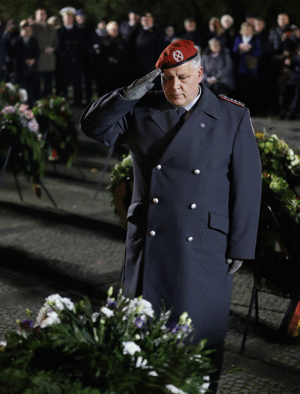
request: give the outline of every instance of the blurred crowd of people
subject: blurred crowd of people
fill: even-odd
[[[52,93],[69,98],[69,89],[72,85],[73,104],[77,106],[85,105],[93,99],[94,95],[100,96],[112,90],[125,85],[153,70],[156,62],[163,49],[173,41],[180,38],[192,40],[201,54],[204,71],[204,83],[216,94],[225,94],[245,103],[254,114],[275,113],[282,119],[293,119],[300,113],[300,27],[291,25],[288,14],[279,14],[273,28],[267,29],[264,19],[255,15],[248,15],[240,26],[236,26],[233,18],[228,14],[210,19],[207,27],[199,26],[193,17],[184,19],[181,28],[170,23],[162,27],[156,25],[155,18],[151,12],[141,13],[135,10],[128,11],[128,19],[119,24],[115,21],[100,20],[95,29],[89,24],[83,11],[70,7],[65,7],[60,11],[60,15],[48,17],[45,9],[38,9],[33,15],[17,24],[12,18],[0,26],[0,81],[16,83],[27,90],[31,106],[37,99]]]

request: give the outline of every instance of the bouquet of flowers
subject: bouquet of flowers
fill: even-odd
[[[7,156],[9,148],[11,150],[11,154],[9,162],[11,169],[15,174],[21,172],[32,177],[34,183],[38,182],[44,174],[46,167],[46,157],[44,149],[44,143],[41,135],[39,132],[39,125],[34,116],[33,112],[24,104],[17,104],[13,106],[6,106],[0,113],[0,134],[1,146],[0,153],[3,157],[3,159]]]
[[[76,160],[78,153],[77,131],[72,122],[72,112],[66,98],[51,95],[36,102],[36,106],[32,110],[41,126],[41,131],[45,140],[49,152],[48,159],[51,160],[56,160],[60,159],[68,161],[67,162],[68,167]]]
[[[3,81],[0,85],[0,107],[2,108],[9,105],[14,105],[18,103],[26,103],[28,98],[27,91],[24,89],[20,89],[18,85],[13,85],[13,84],[9,82],[5,83]]]
[[[300,176],[300,158],[293,150],[289,148],[288,144],[281,139],[280,140],[276,134],[269,136],[263,133],[256,133],[256,137],[260,152],[263,170],[269,173],[275,173],[276,175],[288,180],[290,182],[292,182],[294,178]]]
[[[12,394],[42,394],[49,392],[46,387],[51,387],[51,393],[94,394],[104,394],[159,393],[197,394],[206,393],[209,386],[209,375],[213,369],[207,356],[210,351],[204,350],[205,340],[195,345],[191,345],[188,340],[193,330],[191,320],[185,312],[177,323],[168,324],[171,313],[162,311],[159,317],[155,316],[151,303],[141,297],[130,299],[123,296],[121,289],[116,298],[112,298],[112,288],[110,288],[106,302],[98,311],[93,311],[90,303],[87,298],[75,304],[69,299],[62,297],[57,294],[49,296],[34,322],[28,319],[18,323],[18,331],[6,333],[6,340],[0,346],[0,387]]]
[[[300,174],[300,158],[295,153],[284,141],[280,139],[274,134],[270,136],[262,133],[257,133],[256,138],[258,143],[262,165],[263,192],[266,194],[273,193],[277,198],[279,202],[280,210],[286,212],[295,219],[298,224],[300,217],[300,201],[294,190],[298,178]]]

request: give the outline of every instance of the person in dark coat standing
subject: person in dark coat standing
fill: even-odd
[[[135,78],[140,77],[148,73],[155,67],[155,63],[159,55],[164,48],[164,43],[163,36],[159,28],[155,26],[154,19],[153,15],[149,12],[145,12],[141,17],[141,24],[142,28],[139,29],[136,37],[135,54],[135,58],[133,68],[134,68]]]
[[[251,111],[255,109],[258,83],[259,79],[259,58],[261,53],[260,48],[260,43],[259,38],[255,36],[253,26],[248,21],[241,24],[240,34],[236,36],[233,49],[234,58],[236,69],[236,75],[237,89],[236,94],[238,99],[244,101]]]
[[[208,47],[203,53],[202,60],[203,70],[204,68],[203,80],[210,90],[218,96],[220,94],[224,94],[228,95],[228,93],[233,91],[235,86],[234,73],[234,68],[229,49],[222,47],[220,41],[216,38],[211,38],[208,43]]]
[[[62,93],[64,97],[68,98],[68,89],[71,84],[73,88],[74,101],[73,104],[77,106],[81,105],[82,96],[81,83],[81,72],[82,52],[84,43],[82,31],[74,24],[74,17],[76,10],[71,7],[65,7],[60,12],[63,19],[63,25],[57,31],[59,41],[58,44],[57,51],[59,63],[59,67],[61,74]]]
[[[13,41],[13,53],[15,77],[15,83],[18,84],[26,90],[28,94],[28,103],[30,106],[34,106],[35,101],[39,99],[40,89],[40,82],[37,65],[40,52],[38,42],[36,38],[32,37],[32,27],[26,19],[20,23],[20,36]]]
[[[13,72],[14,74],[13,53],[13,42],[19,35],[19,30],[14,20],[13,19],[9,19],[5,27],[5,30],[1,38],[0,49],[0,65],[2,73],[1,81],[10,82],[14,82],[14,77]]]
[[[92,54],[90,48],[90,41],[93,33],[93,29],[91,29],[90,25],[87,21],[86,16],[82,9],[77,10],[75,15],[76,25],[82,32],[83,45],[81,53],[82,59],[80,63],[81,65],[81,75],[84,81],[83,83],[85,94],[85,99],[87,104],[91,102],[93,92],[92,79],[93,70],[92,63]]]
[[[36,22],[32,25],[33,35],[37,40],[39,45],[40,53],[38,61],[38,70],[40,79],[41,89],[40,94],[40,98],[45,97],[52,94],[53,86],[53,81],[54,75],[56,68],[56,57],[55,53],[58,43],[58,39],[57,34],[55,28],[47,23],[47,15],[46,10],[42,9],[37,9],[35,13],[35,18]]]
[[[225,96],[217,97],[202,83],[203,73],[199,55],[192,41],[180,40],[172,43],[163,51],[156,64],[155,70],[126,88],[120,88],[100,98],[87,107],[81,117],[81,128],[84,133],[107,145],[127,142],[130,148],[133,165],[134,185],[131,204],[128,210],[128,224],[126,246],[126,255],[121,277],[126,296],[143,295],[145,299],[151,302],[155,311],[159,312],[163,299],[167,309],[172,308],[170,323],[177,320],[183,312],[188,311],[195,328],[195,342],[208,338],[207,346],[218,350],[212,356],[218,372],[210,378],[215,382],[220,374],[229,314],[233,274],[241,265],[243,259],[254,259],[261,195],[261,170],[259,153],[248,110],[244,105]],[[153,80],[161,74],[163,92],[148,92],[153,86]],[[209,387],[214,394],[217,389],[217,383]],[[180,111],[187,112],[180,118]]]

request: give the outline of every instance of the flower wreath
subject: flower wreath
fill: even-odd
[[[50,387],[55,392],[62,392],[78,394],[91,393],[99,394],[126,393],[179,393],[183,394],[206,393],[209,386],[209,375],[213,370],[210,359],[206,356],[212,351],[204,350],[205,340],[193,345],[189,340],[193,331],[192,321],[185,311],[177,322],[170,322],[171,311],[162,310],[159,316],[155,315],[151,303],[141,297],[131,299],[125,298],[121,289],[116,298],[112,298],[113,289],[109,288],[107,301],[98,310],[93,312],[90,302],[87,298],[75,304],[69,299],[56,294],[47,297],[35,320],[28,319],[18,322],[18,331],[7,333],[5,339],[0,345],[0,386],[10,394],[31,393],[43,393],[43,387]]]
[[[1,145],[0,154],[4,160],[11,146],[11,155],[8,163],[15,174],[21,172],[32,177],[33,183],[37,183],[44,175],[46,168],[46,157],[44,149],[44,143],[41,135],[39,132],[39,125],[28,105],[22,104],[17,104],[13,106],[7,106],[0,111],[0,133]]]
[[[67,162],[68,167],[77,159],[78,153],[78,141],[76,128],[74,126],[72,120],[72,112],[66,98],[53,95],[49,96],[37,101],[35,106],[32,110],[41,126],[41,128],[49,153],[48,160],[56,160],[61,159]]]

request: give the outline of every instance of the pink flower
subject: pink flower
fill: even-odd
[[[23,112],[27,110],[28,106],[29,105],[23,104],[22,103],[19,107],[19,111],[23,113]]]
[[[2,108],[2,113],[7,114],[16,112],[15,111],[15,107],[13,106],[6,106],[3,110]]]
[[[34,118],[34,116],[33,112],[29,109],[30,110],[25,110],[24,113],[25,117],[29,120]]]

